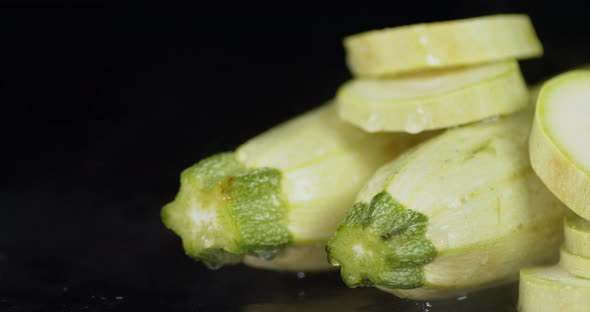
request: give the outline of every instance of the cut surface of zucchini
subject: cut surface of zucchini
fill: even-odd
[[[550,80],[543,85],[537,101],[535,119],[530,139],[531,162],[536,173],[552,192],[577,214],[586,219],[590,219],[590,123],[587,118],[590,114],[590,71],[577,70],[562,74]]]
[[[477,64],[514,58],[519,59],[542,56],[543,50],[542,45],[537,37],[532,24],[528,16],[515,14],[487,16],[439,22],[418,24],[370,31],[346,37],[344,41],[348,67],[354,75],[375,77],[435,69]]]
[[[582,256],[580,257],[590,258],[590,222],[576,215],[572,215],[565,218],[564,223],[565,243],[564,245],[567,251],[575,255]]]
[[[523,109],[529,105],[530,93],[524,81],[517,61],[506,61],[478,66],[420,74],[388,79],[354,79],[344,84],[337,92],[338,110],[341,118],[369,132],[396,131],[415,133],[425,130],[436,129],[459,125],[499,115],[509,114]]]
[[[581,256],[573,254],[568,251],[563,246],[560,251],[560,264],[565,270],[574,275],[585,278],[590,279],[590,258],[581,257]]]
[[[520,279],[518,311],[523,312],[554,312],[558,311],[577,312],[587,312],[590,306],[590,280],[578,277],[569,273],[558,265],[546,267],[532,267],[521,270],[520,275]]]

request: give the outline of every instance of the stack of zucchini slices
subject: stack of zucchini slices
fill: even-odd
[[[562,219],[567,210],[532,171],[528,150],[528,141],[533,118],[531,95],[522,76],[517,60],[542,55],[542,49],[528,17],[523,15],[497,15],[468,19],[406,26],[368,32],[344,38],[348,64],[354,77],[337,91],[339,117],[368,132],[397,132],[416,133],[446,129],[439,134],[389,162],[378,170],[358,194],[354,206],[327,245],[331,263],[341,267],[342,278],[349,287],[374,286],[402,297],[423,300],[462,295],[470,291],[517,280],[520,268],[530,265],[555,262],[562,239]]]
[[[555,77],[543,85],[538,97],[534,124],[530,139],[530,156],[534,170],[551,191],[575,213],[565,218],[564,222],[565,242],[561,248],[559,264],[548,267],[534,267],[521,270],[519,310],[540,312],[547,311],[587,311],[590,307],[590,220],[590,154],[590,124],[587,119],[590,114],[590,71],[576,70]]]
[[[347,53],[347,64],[356,78],[343,85],[337,92],[340,117],[369,132],[388,131],[402,131],[412,133],[428,130],[444,128],[481,120],[493,116],[511,114],[528,106],[528,94],[516,59],[540,56],[543,51],[528,17],[521,15],[498,15],[434,23],[412,25],[367,32],[345,38],[344,43]]]
[[[590,104],[590,72],[575,71],[553,79],[542,87],[535,108],[517,60],[540,56],[544,52],[527,15],[498,15],[398,27],[352,35],[344,40],[348,65],[354,77],[339,88],[334,100],[260,134],[232,151],[207,157],[182,172],[180,189],[174,201],[162,208],[163,223],[181,237],[186,253],[213,269],[240,262],[259,268],[286,271],[321,271],[339,268],[344,282],[350,287],[373,286],[406,298],[425,300],[461,295],[474,290],[515,281],[523,267],[556,263],[563,240],[563,219],[569,212],[566,205],[583,218],[590,219]],[[576,216],[566,218],[566,243],[561,252],[561,265],[548,268],[539,267],[522,270],[520,308],[526,311],[559,311],[559,307],[587,303],[590,296],[590,224]]]

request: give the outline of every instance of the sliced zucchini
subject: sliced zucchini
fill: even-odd
[[[537,174],[549,189],[571,209],[577,214],[586,219],[590,219],[590,146],[588,139],[590,135],[590,124],[587,119],[590,114],[590,71],[577,70],[562,74],[548,81],[541,89],[537,103],[535,118],[530,140],[530,156],[533,168]]]
[[[344,39],[348,67],[354,75],[376,77],[467,65],[478,64],[514,58],[521,59],[541,56],[543,52],[542,45],[537,37],[532,24],[528,16],[515,14],[487,16],[431,23],[418,24],[371,31],[350,36]]]
[[[472,67],[413,75],[390,79],[354,79],[345,84],[338,90],[337,100],[340,117],[369,132],[392,131],[401,131],[416,133],[426,130],[450,127],[484,119],[493,116],[509,114],[523,109],[529,105],[530,94],[521,74],[517,61],[507,61]]]
[[[333,264],[340,266],[343,280],[350,287],[373,285],[402,297],[414,299],[431,299],[450,296],[515,280],[522,266],[556,261],[563,236],[562,219],[567,210],[560,201],[551,194],[531,169],[527,150],[532,114],[530,110],[512,116],[452,129],[421,144],[378,170],[357,197],[357,201],[328,245],[328,253]]]
[[[590,258],[586,258],[581,256],[570,253],[566,248],[562,247],[560,251],[560,264],[565,270],[574,275],[585,278],[590,279]]]
[[[566,271],[558,265],[547,267],[532,267],[521,270],[520,275],[520,286],[518,307],[518,311],[523,312],[587,312],[590,306],[590,280],[574,276]]]
[[[590,258],[590,222],[577,216],[567,216],[564,221],[565,243],[565,247],[567,251],[575,255],[583,257]]]
[[[363,184],[378,167],[408,147],[420,140],[420,136],[382,134],[371,135],[341,121],[333,104],[329,104],[298,117],[259,135],[238,148],[236,152],[218,154],[205,159],[184,171],[181,176],[181,187],[176,199],[161,210],[164,224],[180,236],[187,254],[203,262],[211,268],[218,268],[225,264],[239,263],[245,255],[259,257],[256,262],[249,256],[247,263],[259,267],[297,271],[326,269],[330,267],[323,246],[343,219],[356,194]]]

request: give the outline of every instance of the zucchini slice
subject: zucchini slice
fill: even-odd
[[[528,16],[516,14],[486,16],[439,22],[417,24],[370,31],[346,37],[344,41],[348,67],[355,76],[373,77],[389,76],[405,73],[460,66],[478,64],[514,58],[521,59],[542,56],[543,49]]]
[[[520,275],[520,286],[518,307],[518,311],[523,312],[554,312],[558,311],[569,312],[587,312],[590,306],[590,280],[578,277],[569,273],[558,265],[547,267],[532,267],[521,270]]]
[[[590,71],[576,70],[559,75],[545,83],[540,92],[536,107],[535,119],[530,139],[530,156],[533,168],[537,174],[549,189],[572,210],[580,216],[590,220],[590,123],[587,118],[590,114]]]
[[[590,258],[590,222],[575,215],[565,217],[564,221],[565,243],[564,245],[567,251],[572,254],[587,258]]]
[[[581,256],[573,254],[566,250],[563,246],[560,251],[560,264],[565,270],[574,275],[585,278],[590,279],[590,258],[581,257]]]
[[[510,114],[523,109],[529,106],[530,93],[524,81],[517,62],[513,60],[465,68],[425,73],[389,79],[354,79],[341,86],[337,93],[337,100],[340,117],[369,132],[398,131],[416,133],[426,130],[450,127],[484,119],[493,116]]]

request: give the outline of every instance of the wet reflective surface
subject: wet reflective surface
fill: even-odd
[[[361,311],[438,312],[487,311],[502,312],[515,311],[516,295],[516,284],[474,293],[468,296],[439,301],[419,302],[400,299],[388,294],[372,288],[348,289],[339,282],[337,274],[325,273],[311,275],[301,278],[294,274],[260,272],[256,273],[247,268],[236,268],[224,273],[218,274],[206,284],[197,281],[182,288],[172,288],[165,290],[142,290],[119,287],[100,282],[77,284],[73,282],[65,283],[57,283],[39,288],[37,294],[12,292],[4,292],[0,299],[0,311],[127,311],[131,309],[137,309],[169,311],[243,311],[247,312],[288,311]]]

